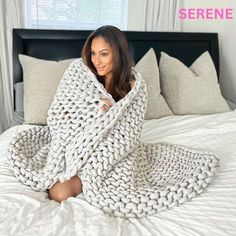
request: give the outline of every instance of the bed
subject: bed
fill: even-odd
[[[216,112],[212,111],[208,114],[177,114],[177,107],[174,113],[155,118],[151,116],[145,120],[142,131],[141,140],[146,143],[152,143],[161,142],[182,145],[192,148],[211,151],[220,158],[220,167],[213,181],[202,194],[179,206],[145,218],[121,218],[111,216],[86,202],[82,193],[75,198],[70,198],[60,204],[54,201],[49,201],[47,192],[37,192],[20,183],[9,169],[7,162],[9,144],[15,134],[21,131],[42,124],[35,122],[29,122],[11,127],[0,136],[0,223],[0,235],[118,235],[179,235],[183,236],[194,235],[198,236],[213,235],[236,235],[236,166],[235,154],[236,132],[236,111],[227,109]],[[219,59],[218,36],[214,33],[178,33],[156,32],[125,32],[129,43],[130,50],[136,64],[150,48],[154,49],[158,62],[160,63],[161,50],[181,61],[188,67],[204,52],[208,50],[216,70],[216,74],[219,75]],[[39,59],[55,61],[79,57],[82,46],[91,31],[13,29],[13,68],[14,84],[23,81],[22,67],[18,55],[22,54]],[[14,105],[16,111],[18,102],[16,98]],[[160,69],[160,77],[165,72]],[[15,98],[19,92],[14,90]]]

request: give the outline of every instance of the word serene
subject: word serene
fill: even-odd
[[[180,8],[179,11],[179,18],[182,19],[217,19],[226,20],[233,19],[233,9],[231,8]]]

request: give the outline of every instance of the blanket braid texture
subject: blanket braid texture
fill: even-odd
[[[203,192],[212,179],[219,164],[218,158],[212,152],[194,150],[181,146],[161,143],[155,144],[145,144],[140,142],[140,135],[147,103],[147,96],[146,85],[140,74],[133,70],[135,85],[125,97],[116,103],[93,74],[84,64],[81,58],[72,63],[66,71],[60,83],[52,104],[48,112],[47,126],[39,126],[31,128],[20,133],[14,138],[10,146],[9,164],[15,175],[22,183],[38,191],[44,191],[50,188],[58,181],[65,181],[76,175],[80,175],[83,185],[83,193],[87,201],[110,214],[121,217],[142,217],[155,214],[162,211],[183,203],[188,200]],[[112,100],[113,105],[106,113],[101,110],[102,103],[100,102],[102,97],[107,97]]]

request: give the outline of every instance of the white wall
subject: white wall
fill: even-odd
[[[182,20],[182,27],[183,31],[188,32],[219,32],[220,60],[220,83],[223,96],[234,103],[236,103],[236,1],[234,0],[183,0],[183,7],[188,8],[194,8],[201,7],[205,8],[209,7],[222,8],[233,8],[233,20]]]

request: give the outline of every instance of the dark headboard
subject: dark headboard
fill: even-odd
[[[206,50],[208,50],[212,57],[218,74],[219,76],[219,58],[218,37],[217,33],[199,33],[153,32],[147,32],[125,31],[126,36],[128,40],[131,52],[135,63],[148,51],[150,47],[153,47],[159,60],[161,50],[179,59],[189,67],[197,57]],[[59,60],[69,58],[76,58],[80,57],[81,50],[86,39],[91,32],[92,31],[66,30],[49,30],[27,29],[13,29],[13,75],[14,83],[22,81],[22,69],[18,58],[18,54],[23,54],[42,59],[53,60]]]

